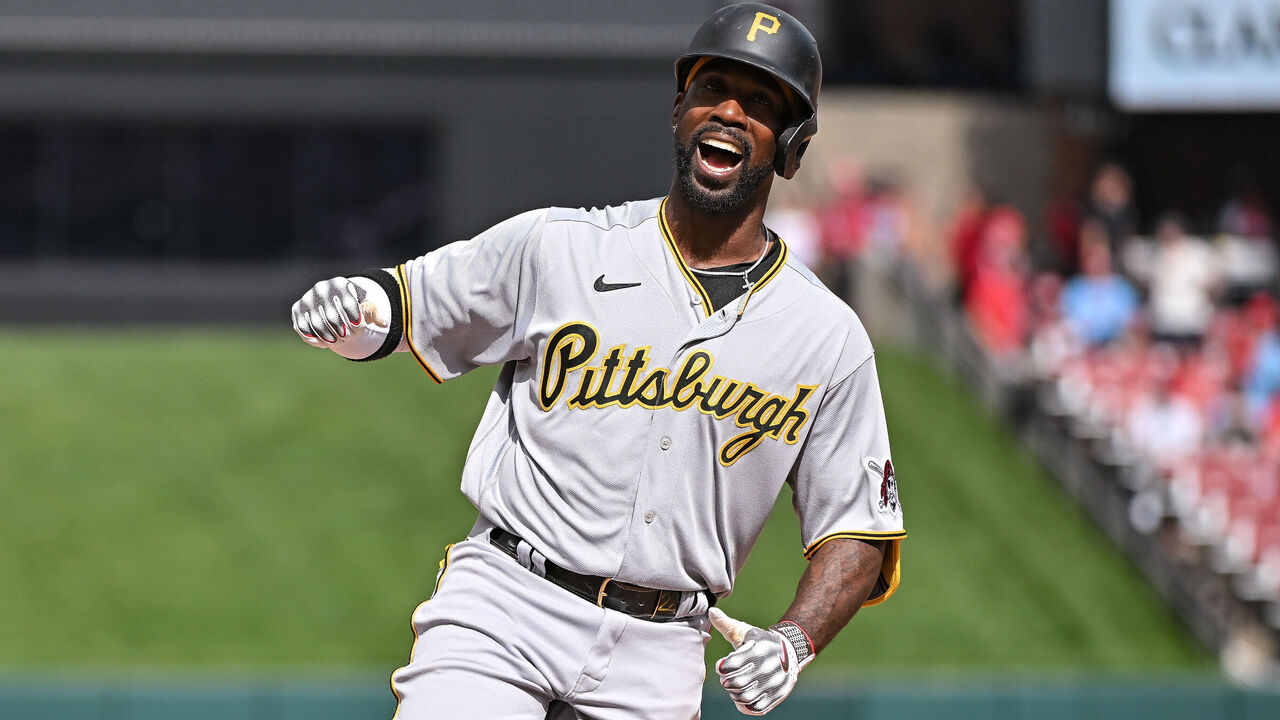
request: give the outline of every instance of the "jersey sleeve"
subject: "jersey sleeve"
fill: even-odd
[[[520,214],[493,227],[469,241],[456,242],[398,266],[394,271],[401,295],[399,308],[403,316],[407,348],[436,383],[456,377],[478,367],[527,358],[530,352],[525,343],[526,333],[537,299],[537,272],[538,254],[546,217],[546,209]]]
[[[874,360],[871,355],[849,375],[835,384],[825,395],[793,477],[794,503],[800,522],[805,557],[810,558],[827,540],[846,538],[888,541],[880,576],[864,607],[884,602],[896,589],[900,578],[899,543],[906,535],[890,451],[883,405]]]

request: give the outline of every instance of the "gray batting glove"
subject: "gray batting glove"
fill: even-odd
[[[364,299],[364,291],[356,284],[344,277],[336,277],[318,283],[292,306],[293,325],[296,332],[309,344],[320,347],[340,342],[352,336],[352,330],[360,326],[363,320],[360,304]]]
[[[814,655],[802,629],[792,623],[779,624],[769,629],[762,629],[734,619],[717,608],[712,608],[708,613],[712,623],[736,650],[717,662],[716,667],[721,683],[742,713],[750,715],[764,715],[784,700],[794,688],[801,670],[813,659]]]

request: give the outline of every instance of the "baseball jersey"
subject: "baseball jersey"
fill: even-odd
[[[516,216],[467,241],[454,243],[396,267],[398,314],[406,348],[437,383],[489,364],[503,366],[466,456],[461,487],[486,519],[524,538],[553,562],[574,571],[649,587],[728,594],[785,483],[792,488],[806,558],[832,537],[889,540],[881,577],[867,604],[883,601],[898,587],[900,541],[905,535],[871,343],[854,313],[783,247],[757,283],[717,311],[675,247],[660,198],[601,209],[541,209]]]

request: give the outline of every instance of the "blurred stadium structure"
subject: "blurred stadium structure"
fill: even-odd
[[[179,321],[224,314],[208,298],[228,282],[237,288],[222,306],[242,310],[289,298],[317,269],[391,261],[471,234],[499,218],[542,204],[601,204],[662,193],[669,175],[667,114],[672,98],[671,61],[715,3],[668,0],[619,4],[565,0],[533,3],[376,1],[356,4],[325,1],[221,2],[10,0],[0,8],[0,145],[4,159],[0,246],[7,299],[27,298],[28,322],[69,315],[90,321],[120,318]],[[828,88],[845,81],[955,85],[1010,90],[1017,86],[1015,1],[980,2],[982,14],[948,10],[933,22],[929,3],[829,3],[808,1],[783,3],[813,26],[826,46]],[[93,289],[94,303],[64,298],[68,266]],[[280,272],[277,283],[236,283],[237,265]],[[935,45],[920,59],[909,47],[918,38]],[[871,42],[882,36],[903,38],[898,44]],[[192,287],[186,301],[172,292]]]
[[[1280,32],[1274,0],[970,0],[778,1],[816,30],[827,64],[819,137],[799,178],[779,188],[774,216],[790,240],[857,306],[877,336],[907,338],[947,355],[999,413],[1008,413],[1047,464],[1238,678],[1274,681],[1280,650],[1280,454],[1264,420],[1229,444],[1196,434],[1192,452],[1167,465],[1142,453],[1124,416],[1176,376],[1206,425],[1249,375],[1240,344],[1258,346],[1266,328],[1247,328],[1277,289],[1274,225],[1248,224],[1280,199]],[[0,7],[0,298],[8,323],[192,322],[285,323],[288,306],[317,276],[401,259],[467,236],[514,212],[544,204],[602,204],[662,193],[670,176],[667,130],[672,58],[717,1],[589,2],[242,0],[214,3],[162,0],[3,0]],[[1120,340],[1084,350],[1059,344],[1051,316],[1062,288],[1081,272],[1080,238],[1096,210],[1096,170],[1105,159],[1124,167],[1129,193],[1104,228],[1116,267],[1147,304],[1158,215],[1177,209],[1190,235],[1210,240],[1223,269],[1211,283],[1211,319],[1190,338],[1153,333],[1141,318]],[[954,242],[973,190],[981,197],[976,238],[999,206],[1022,218],[1019,239],[991,244],[987,304],[969,302]],[[832,212],[844,208],[858,229],[844,246],[831,241]],[[1276,408],[1275,388],[1260,401]]]

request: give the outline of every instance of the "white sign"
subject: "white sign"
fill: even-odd
[[[1280,0],[1110,0],[1109,87],[1112,100],[1122,108],[1133,110],[1280,110]]]

